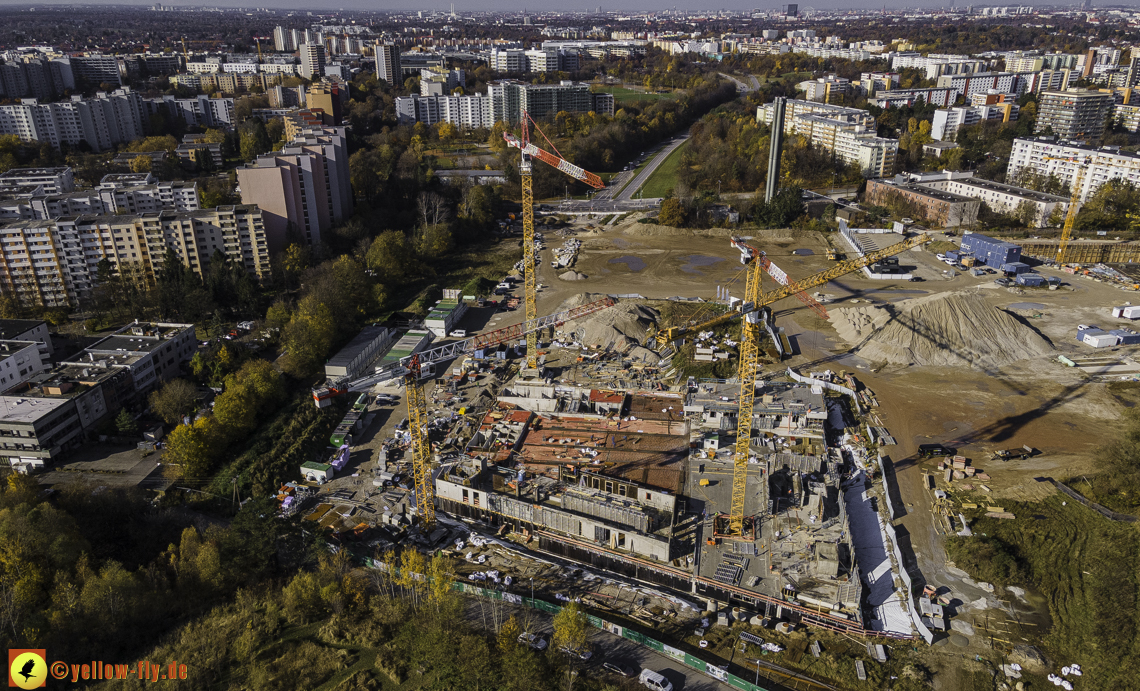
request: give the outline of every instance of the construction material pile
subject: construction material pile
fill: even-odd
[[[572,281],[585,280],[587,277],[587,275],[570,270],[558,276],[561,280]]]
[[[990,305],[976,293],[955,292],[937,294],[899,302],[891,305],[863,306],[831,310],[831,320],[841,338],[854,347],[854,353],[868,362],[899,366],[970,366],[985,370],[994,369],[1010,363],[1051,353],[1053,348],[1044,337],[1006,311]]]
[[[655,309],[632,302],[621,302],[616,305],[565,324],[562,329],[564,334],[583,346],[590,348],[607,349],[623,353],[627,353],[644,343],[657,322],[659,314]],[[568,309],[592,302],[603,297],[599,294],[582,293],[566,301],[560,309]]]

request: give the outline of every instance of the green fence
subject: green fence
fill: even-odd
[[[594,627],[629,640],[663,654],[676,661],[690,668],[708,675],[742,691],[769,691],[765,688],[731,674],[712,663],[700,659],[690,654],[649,637],[641,633],[588,614],[586,619]],[[461,581],[452,581],[452,589],[467,594],[498,600],[503,600],[542,611],[553,615],[561,611],[561,606],[541,600],[504,592],[500,590],[484,588],[473,584]],[[399,574],[399,569],[388,565],[368,557],[363,557],[364,564],[369,567],[392,572],[394,576]],[[417,576],[417,580],[425,580],[424,576]]]

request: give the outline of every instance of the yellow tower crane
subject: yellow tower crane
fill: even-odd
[[[769,264],[764,253],[735,237],[731,239],[731,244],[741,252],[741,262],[747,266],[745,295],[739,309],[694,325],[675,327],[660,331],[656,336],[660,348],[689,332],[706,330],[743,316],[744,321],[739,349],[740,359],[739,369],[740,391],[730,513],[714,522],[714,536],[729,539],[752,540],[756,531],[750,517],[745,515],[746,487],[756,381],[759,365],[759,347],[761,339],[760,310],[785,298],[793,296],[874,263],[885,257],[894,255],[917,246],[927,239],[926,234],[918,234],[899,243],[867,254],[857,259],[842,262],[831,268],[800,281],[787,280],[780,287],[768,293],[761,291],[761,278]]]
[[[1058,266],[1064,265],[1068,246],[1071,241],[1072,230],[1079,210],[1081,193],[1081,183],[1088,165],[1087,161],[1076,161],[1076,159],[1062,159],[1076,162],[1078,166],[1072,185],[1072,191],[1055,259]],[[1054,157],[1045,157],[1049,160]]]
[[[605,184],[599,177],[565,160],[525,110],[522,113],[521,139],[505,132],[503,136],[508,145],[519,149],[521,154],[520,169],[522,193],[524,264],[524,284],[525,320],[529,322],[537,317],[536,298],[536,263],[534,240],[534,214],[531,157],[536,158],[572,177],[597,189],[605,188]],[[526,369],[535,370],[538,366],[537,331],[531,331],[526,334]],[[528,124],[533,124],[557,155],[549,153],[530,142]]]

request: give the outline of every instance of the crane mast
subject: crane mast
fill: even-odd
[[[522,111],[522,138],[504,132],[503,136],[508,145],[519,149],[521,157],[519,168],[522,194],[524,264],[524,299],[525,319],[529,322],[537,317],[536,298],[537,289],[535,248],[534,243],[534,222],[532,158],[536,158],[568,175],[599,189],[606,186],[598,176],[567,161],[559,155],[552,154],[538,147],[530,141],[528,123],[533,123],[537,131],[545,137],[538,125],[532,120],[527,111]],[[535,370],[538,366],[537,330],[526,333],[526,369]],[[547,138],[547,143],[554,147]]]
[[[411,459],[415,486],[417,507],[423,528],[428,531],[435,524],[434,490],[430,469],[431,449],[426,430],[427,406],[422,381],[424,375],[418,354],[412,356],[407,366],[407,372],[404,378],[407,398]]]

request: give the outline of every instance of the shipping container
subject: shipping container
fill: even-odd
[[[1130,330],[1121,329],[1119,330],[1113,330],[1108,333],[1117,336],[1119,345],[1133,345],[1140,344],[1140,334]]]
[[[1012,243],[1005,242],[977,233],[968,233],[962,236],[960,253],[972,253],[977,262],[993,267],[1019,261],[1021,257],[1021,247]]]
[[[1045,281],[1044,277],[1039,274],[1033,273],[1022,273],[1016,277],[1016,284],[1029,287],[1038,287],[1044,285]]]
[[[1097,332],[1091,331],[1084,334],[1083,342],[1091,347],[1098,348],[1111,347],[1116,345],[1118,341],[1118,337],[1113,334],[1101,331]]]
[[[1008,262],[1000,265],[1000,270],[1008,275],[1010,274],[1017,275],[1029,272],[1031,269],[1027,264],[1020,262]]]

